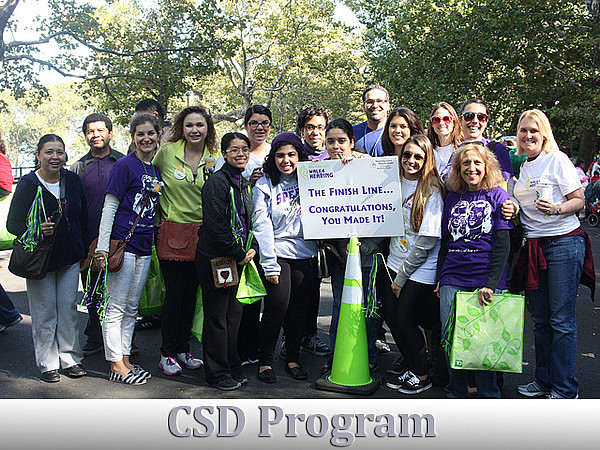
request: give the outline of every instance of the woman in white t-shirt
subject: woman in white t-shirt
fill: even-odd
[[[425,339],[418,326],[432,324],[439,321],[439,305],[434,291],[437,280],[437,258],[440,247],[442,214],[443,208],[443,187],[437,171],[433,147],[428,138],[422,135],[413,135],[405,142],[400,158],[402,205],[405,235],[391,238],[387,265],[394,280],[391,284],[384,283],[383,294],[383,314],[396,343],[407,362],[408,370],[402,374],[393,376],[386,381],[386,386],[406,394],[417,394],[430,388],[433,384],[428,374]]]
[[[518,392],[526,397],[578,398],[578,382],[575,376],[575,364],[577,353],[576,300],[578,287],[584,268],[587,235],[581,228],[576,213],[584,207],[584,196],[576,170],[566,155],[558,149],[547,116],[540,110],[529,110],[522,114],[518,123],[517,154],[527,154],[527,158],[521,167],[519,179],[515,185],[514,194],[521,209],[520,217],[527,242],[521,253],[518,267],[526,268],[521,285],[525,284],[526,296],[534,326],[536,359],[535,380],[518,387]],[[516,271],[513,277],[513,283],[519,282]],[[536,255],[534,259],[524,260],[527,255]]]
[[[451,158],[457,148],[463,141],[463,133],[459,123],[459,118],[454,108],[448,102],[440,102],[435,104],[430,118],[427,136],[433,145],[435,154],[437,169],[442,180],[446,179],[451,169]]]

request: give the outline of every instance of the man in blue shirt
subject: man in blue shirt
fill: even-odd
[[[363,150],[370,155],[374,157],[379,156],[383,156],[383,152],[381,140],[389,108],[389,96],[388,92],[384,87],[375,84],[367,87],[362,94],[363,110],[367,117],[366,121],[353,126],[355,143],[355,147]]]

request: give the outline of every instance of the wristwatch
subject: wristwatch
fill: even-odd
[[[562,211],[561,206],[562,205],[558,204],[557,211],[556,210],[556,215],[560,215]]]

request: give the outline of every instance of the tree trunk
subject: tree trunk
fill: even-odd
[[[596,123],[595,126],[591,126],[583,131],[580,143],[578,155],[585,160],[587,166],[590,164],[594,158],[596,151],[597,138],[598,130],[598,123]]]

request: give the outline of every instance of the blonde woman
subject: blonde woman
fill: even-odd
[[[445,329],[457,291],[472,291],[479,289],[479,304],[490,304],[493,292],[506,288],[506,268],[509,250],[509,230],[513,225],[502,216],[502,205],[508,198],[507,192],[501,188],[504,179],[497,159],[489,149],[479,142],[461,144],[452,160],[452,168],[446,184],[448,192],[445,202],[442,224],[443,239],[437,266],[441,268],[439,286],[441,323]],[[457,370],[449,368],[450,381],[446,388],[448,398],[466,398],[468,390],[467,374],[473,373],[479,397],[488,398],[500,398],[496,372],[488,371],[471,371]]]
[[[579,282],[588,281],[595,286],[589,236],[581,229],[577,214],[584,206],[584,194],[575,168],[567,156],[558,149],[548,118],[541,110],[524,111],[517,125],[517,153],[527,155],[513,193],[520,206],[524,234],[527,240],[517,267],[529,267],[524,279],[513,280],[525,289],[530,313],[533,321],[536,357],[535,379],[529,383],[518,387],[518,392],[526,397],[578,398],[578,381],[575,375],[575,365],[577,350],[576,299]],[[545,184],[549,195],[536,199],[537,185]],[[527,261],[529,253],[538,255],[535,261]],[[541,266],[544,261],[547,267],[544,271]]]

